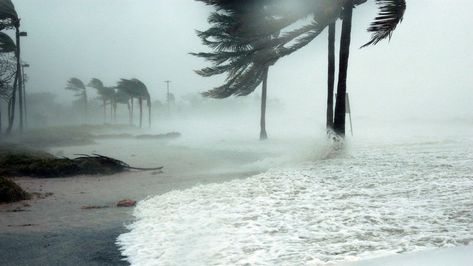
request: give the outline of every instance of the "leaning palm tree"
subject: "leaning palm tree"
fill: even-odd
[[[240,20],[241,24],[231,28],[231,31],[220,33],[216,31],[216,38],[207,41],[212,45],[221,50],[232,45],[239,49],[243,48],[246,54],[245,60],[249,61],[248,66],[267,63],[273,64],[283,57],[291,54],[313,41],[328,26],[333,23],[341,17],[343,21],[340,45],[340,53],[339,72],[337,92],[337,100],[335,110],[334,129],[337,134],[344,136],[345,130],[345,107],[346,83],[351,31],[351,23],[353,8],[366,2],[368,0],[300,0],[295,4],[285,0],[254,0],[244,1],[222,0],[197,0],[215,6],[217,10],[222,11],[228,14],[250,17],[251,19]],[[373,33],[373,37],[367,45],[376,43],[391,36],[392,32],[401,21],[406,7],[405,0],[373,0],[379,5],[380,13],[368,30]],[[251,15],[251,11],[241,7],[249,4],[253,5],[253,9],[264,10],[265,14],[259,18],[273,17],[271,25],[265,25],[264,20]],[[255,82],[261,77],[250,73],[245,70],[233,74],[239,77],[243,75],[248,83]],[[264,36],[280,33],[277,38],[265,39]],[[221,67],[215,70],[224,73],[231,70]],[[253,38],[246,38],[247,34],[253,32]],[[230,61],[226,66],[230,66],[235,63]],[[230,35],[228,39],[224,34]],[[226,37],[222,42],[222,36]]]
[[[13,127],[15,116],[15,110],[16,96],[17,90],[19,94],[20,112],[20,130],[22,130],[23,122],[22,89],[21,67],[20,50],[20,20],[13,4],[10,0],[0,0],[0,30],[11,29],[15,29],[16,33],[16,47],[15,51],[16,63],[16,70],[15,79],[14,83],[12,96],[9,101],[9,115],[8,119],[9,124],[7,129],[7,133],[10,133]]]
[[[106,122],[106,107],[108,101],[110,105],[110,114],[112,121],[113,119],[113,115],[114,97],[115,91],[114,89],[109,87],[105,87],[100,79],[94,78],[86,85],[93,88],[97,90],[97,92],[102,100],[103,105],[104,117],[104,122]]]
[[[129,119],[129,123],[131,126],[132,122],[132,117],[130,101],[131,97],[128,93],[123,90],[117,88],[114,95],[113,106],[114,118],[116,121],[116,115],[117,105],[120,104],[126,104],[128,109]]]
[[[272,33],[266,34],[268,28],[275,20],[266,14],[264,9],[258,9],[261,5],[254,5],[253,1],[240,2],[235,4],[227,1],[200,0],[207,4],[217,6],[217,11],[211,14],[208,20],[212,27],[205,31],[198,31],[198,35],[204,44],[213,49],[213,53],[192,53],[192,54],[206,59],[212,63],[212,66],[196,71],[200,75],[206,77],[227,73],[227,78],[224,84],[209,91],[203,93],[204,96],[216,98],[226,98],[233,95],[240,96],[245,96],[251,93],[262,83],[262,90],[260,120],[260,140],[267,140],[266,121],[267,83],[269,69],[273,62],[261,60],[271,54],[273,50],[257,51],[261,43],[277,37],[278,33]],[[256,30],[252,31],[241,30],[238,34],[239,29],[244,25],[244,21],[249,19],[256,23]]]
[[[84,122],[87,121],[88,105],[87,91],[85,86],[83,82],[80,79],[76,78],[71,78],[67,83],[66,88],[64,89],[70,90],[76,92],[75,96],[78,97],[78,101],[83,103],[84,110]]]
[[[126,79],[121,79],[118,83],[116,87],[118,90],[123,92],[129,95],[131,100],[133,109],[133,100],[134,98],[138,99],[140,114],[140,128],[142,127],[143,113],[143,100],[147,100],[148,114],[149,126],[151,126],[151,99],[147,88],[145,84],[139,80],[134,78],[130,80]]]
[[[0,32],[0,100],[5,100],[8,104],[13,92],[13,88],[12,84],[16,78],[16,71],[15,60],[13,59],[13,55],[16,51],[16,46],[14,42],[6,33]],[[8,117],[9,125],[12,125],[10,118],[12,109],[8,107]],[[1,104],[0,106],[0,135],[2,132],[2,125],[1,108]]]

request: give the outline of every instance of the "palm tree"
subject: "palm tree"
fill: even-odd
[[[0,95],[0,100],[4,100],[9,103],[13,91],[12,82],[16,76],[16,67],[11,55],[16,52],[16,46],[14,42],[6,33],[0,32]],[[0,135],[2,132],[2,125],[1,108],[1,104],[0,106]],[[8,112],[9,119],[11,116],[10,112]],[[8,111],[11,111],[10,107]]]
[[[286,0],[255,0],[251,1],[215,0],[196,0],[215,6],[219,12],[223,10],[226,14],[251,19],[242,19],[237,26],[231,24],[231,31],[222,32],[214,29],[214,41],[207,40],[208,45],[212,45],[219,50],[234,46],[238,49],[245,48],[247,65],[273,64],[283,57],[289,55],[310,43],[328,26],[335,22],[341,16],[343,20],[340,47],[339,77],[337,91],[337,100],[335,109],[334,130],[337,134],[344,136],[345,128],[345,106],[346,86],[351,30],[351,23],[353,8],[366,2],[368,0],[301,0],[294,4],[288,5]],[[373,0],[378,4],[380,12],[368,30],[373,33],[372,39],[365,46],[376,43],[391,36],[395,28],[402,20],[406,6],[406,0]],[[241,7],[250,4],[254,10],[263,10],[267,13],[262,17],[272,17],[272,22],[270,26],[255,18],[249,10]],[[247,75],[246,71],[232,73],[237,79],[241,76],[245,76],[246,83],[256,83],[260,77],[256,75]],[[278,38],[265,39],[262,34],[267,36],[278,32]],[[214,70],[221,73],[229,70],[221,67]],[[253,38],[245,38],[249,32],[254,32]],[[215,18],[211,16],[208,21],[218,21],[219,17]],[[310,16],[312,20],[301,20]],[[225,33],[232,36],[224,36]],[[328,121],[332,120],[328,116]]]
[[[261,46],[262,40],[267,41],[277,37],[278,33],[274,33],[266,34],[268,28],[274,21],[271,16],[267,16],[265,10],[256,8],[261,6],[256,6],[252,1],[236,3],[227,1],[199,0],[209,5],[214,5],[217,9],[209,18],[211,26],[207,31],[198,31],[198,36],[202,39],[203,43],[214,50],[212,53],[191,53],[194,55],[204,58],[212,63],[211,67],[206,68],[196,71],[199,75],[206,77],[227,73],[227,78],[225,84],[203,93],[204,96],[215,98],[226,98],[233,95],[240,96],[245,96],[251,93],[262,83],[262,90],[260,120],[260,140],[267,140],[266,121],[267,85],[269,69],[273,62],[262,60],[273,53],[273,49],[261,50],[256,49]],[[245,19],[249,18],[249,14],[254,18],[259,18],[257,26],[258,31],[249,31],[243,28]]]
[[[335,72],[335,42],[336,26],[336,22],[334,22],[329,25],[328,36],[328,71],[327,80],[328,78],[327,85],[327,100],[326,123],[326,127],[328,131],[333,130],[333,126],[334,122],[333,123],[334,115],[333,104],[334,100],[333,98],[334,94]]]
[[[113,114],[114,98],[115,91],[114,89],[109,87],[105,87],[102,82],[98,79],[97,78],[93,78],[88,84],[87,86],[96,89],[98,93],[102,100],[103,104],[104,118],[104,122],[106,122],[106,106],[108,101],[110,104],[110,114],[112,121],[113,119]]]
[[[148,118],[149,126],[151,126],[151,99],[147,88],[145,84],[137,79],[135,78],[130,80],[126,79],[122,79],[118,82],[117,89],[130,96],[133,109],[133,100],[134,98],[138,99],[139,106],[140,110],[140,128],[142,127],[143,113],[143,100],[147,100],[148,114]],[[132,123],[132,119],[129,121]],[[133,110],[132,115],[133,117]]]
[[[131,126],[132,122],[132,117],[130,101],[131,97],[129,94],[122,90],[118,88],[117,88],[114,95],[113,105],[114,119],[116,119],[116,113],[117,105],[118,103],[122,104],[126,104],[128,109],[129,117],[129,123]]]
[[[71,78],[67,83],[66,88],[64,89],[70,90],[76,92],[75,96],[78,97],[78,101],[82,102],[83,103],[84,111],[84,122],[86,122],[87,121],[88,105],[87,91],[85,86],[83,82],[80,79],[76,78]]]
[[[19,95],[20,103],[20,131],[22,128],[23,117],[22,96],[22,87],[20,53],[20,20],[13,4],[10,0],[0,0],[0,31],[2,30],[14,28],[16,31],[16,51],[15,49],[16,64],[17,64],[12,96],[9,101],[8,108],[9,118],[8,116],[9,124],[7,130],[8,134],[12,131],[15,115],[16,92],[18,91]]]

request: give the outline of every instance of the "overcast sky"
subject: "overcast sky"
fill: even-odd
[[[165,80],[172,80],[172,90],[178,97],[190,93],[200,92],[220,84],[223,78],[202,78],[192,71],[207,65],[202,59],[191,56],[188,52],[207,51],[195,34],[195,29],[206,29],[210,8],[194,0],[13,0],[22,19],[22,29],[28,32],[28,37],[23,39],[23,59],[32,65],[27,71],[30,78],[28,86],[29,92],[50,91],[60,94],[59,100],[66,102],[71,101],[73,95],[63,89],[69,77],[77,77],[86,82],[93,77],[103,80],[106,85],[114,85],[119,78],[138,78],[146,83],[153,98],[163,100],[165,95]],[[377,13],[374,4],[367,4],[355,10],[348,85],[354,112],[359,116],[379,116],[380,112],[388,113],[390,117],[437,117],[450,116],[467,117],[473,115],[473,35],[471,31],[473,2],[468,0],[408,0],[408,8],[405,18],[390,42],[384,42],[377,46],[363,49],[357,49],[369,39],[366,28]],[[282,60],[269,71],[269,97],[281,99],[288,109],[303,112],[323,112],[326,95],[326,33],[311,44],[293,55]]]

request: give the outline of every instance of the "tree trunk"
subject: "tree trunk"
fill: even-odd
[[[87,93],[85,89],[83,90],[84,104],[84,124],[87,124],[88,116],[88,102]]]
[[[1,105],[1,101],[0,104],[0,137],[1,139],[2,131],[2,118]]]
[[[127,105],[127,106],[129,114],[129,125],[132,125],[132,113],[130,103],[128,100]]]
[[[151,129],[151,118],[152,114],[151,109],[151,99],[149,99],[147,100],[148,110],[148,118],[149,126]]]
[[[110,119],[112,120],[110,120],[113,124],[113,103],[111,99],[110,100]]]
[[[338,82],[334,124],[334,131],[340,136],[344,138],[345,134],[346,101],[347,79],[348,64],[350,48],[351,36],[352,19],[353,7],[353,0],[349,0],[344,6],[343,11],[343,18],[341,38],[340,44],[339,75]]]
[[[140,121],[139,123],[141,129],[142,127],[142,117],[143,119],[142,110],[142,98],[140,95],[139,100],[140,116]]]
[[[260,140],[265,140],[268,138],[266,130],[266,111],[267,91],[267,83],[269,67],[268,66],[265,70],[263,80],[262,88],[261,107],[260,129]]]
[[[106,102],[105,98],[102,98],[103,102],[103,119],[105,125],[106,122]]]
[[[134,121],[133,122],[134,118],[134,101],[132,96],[131,101],[131,114],[130,118],[131,117],[130,121],[130,125],[133,125]]]
[[[116,101],[113,101],[113,120],[116,124],[116,113],[117,105]]]
[[[18,72],[15,75],[15,76],[12,95],[8,103],[8,126],[6,132],[7,135],[10,134],[13,127],[15,114],[16,93],[18,82],[18,77],[19,79]]]
[[[15,114],[16,94],[19,86],[19,91],[21,91],[21,77],[21,65],[20,56],[21,52],[20,47],[20,33],[18,25],[15,27],[16,31],[16,54],[15,52],[17,66],[14,83],[12,96],[9,102],[8,116],[9,120],[9,124],[7,130],[7,134],[10,134],[13,127]],[[23,111],[22,101],[21,97],[23,93],[19,92],[20,98],[20,115],[22,115]],[[20,130],[22,130],[23,125],[22,116],[20,119]]]
[[[28,121],[27,104],[26,89],[24,75],[24,70],[22,67],[23,81],[23,95],[24,113],[24,125],[26,129],[28,126]]]
[[[327,131],[332,130],[334,122],[333,105],[335,74],[335,42],[336,26],[336,22],[334,22],[329,25],[328,42],[328,71],[327,94],[327,102],[326,121],[326,125]]]
[[[17,70],[18,79],[17,84],[18,88],[19,112],[19,128],[21,133],[23,130],[23,116],[24,118],[23,109],[24,111],[23,102],[23,87],[22,83],[23,79],[22,74],[21,60],[21,56],[20,33],[19,26],[16,26],[16,35],[17,53],[16,57],[17,63]]]

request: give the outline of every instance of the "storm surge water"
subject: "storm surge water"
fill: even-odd
[[[396,141],[373,141],[369,139],[353,141],[346,150],[336,155],[297,163],[291,166],[277,167],[259,175],[218,184],[201,185],[182,191],[174,191],[147,199],[139,203],[134,212],[137,221],[128,226],[129,231],[119,237],[117,242],[123,254],[132,265],[319,265],[355,260],[389,254],[408,252],[441,247],[466,245],[473,242],[473,141],[469,135],[452,137],[413,138]]]

